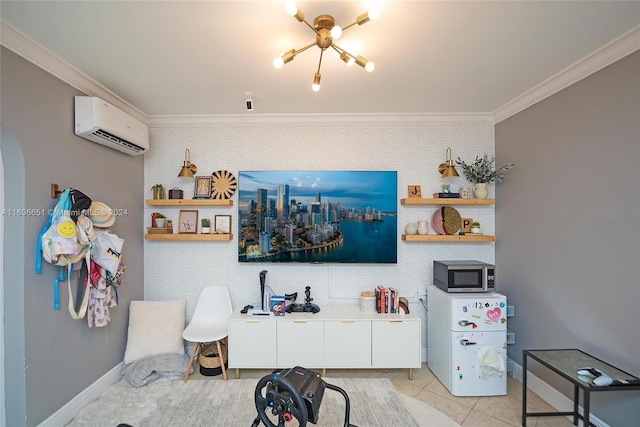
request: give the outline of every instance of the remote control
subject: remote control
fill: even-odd
[[[612,384],[615,385],[640,385],[640,379],[624,379],[620,380],[614,380]]]

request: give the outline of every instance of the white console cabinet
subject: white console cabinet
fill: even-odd
[[[383,314],[363,312],[356,306],[326,306],[318,313],[288,313],[284,316],[248,316],[236,310],[229,319],[229,368],[236,368],[236,378],[242,368],[287,368],[299,366],[324,370],[328,368],[409,368],[409,379],[412,379],[412,369],[421,367],[420,348],[421,326],[420,317],[412,314]]]

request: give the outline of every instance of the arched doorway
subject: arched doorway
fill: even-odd
[[[1,407],[0,426],[22,424],[26,410],[26,391],[24,364],[25,357],[24,286],[24,217],[17,215],[1,215],[0,224],[0,233],[2,244],[0,248],[0,320],[0,396]],[[0,212],[10,208],[18,210],[25,208],[25,168],[22,150],[16,139],[4,124],[0,124]],[[5,185],[5,176],[11,177],[10,185]],[[6,346],[6,342],[11,342],[11,346]],[[7,250],[11,242],[11,251]]]

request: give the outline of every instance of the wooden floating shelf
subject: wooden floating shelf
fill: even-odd
[[[145,202],[146,205],[155,206],[233,206],[233,199],[146,199]]]
[[[165,234],[159,233],[149,234],[149,233],[144,236],[145,240],[175,241],[229,241],[233,239],[233,234],[178,234],[180,233],[172,234]]]
[[[495,199],[465,198],[405,198],[401,200],[401,205],[491,205],[495,204]]]
[[[425,242],[491,242],[495,241],[495,236],[491,235],[473,235],[469,234],[461,235],[410,235],[402,234],[401,239],[406,241]]]

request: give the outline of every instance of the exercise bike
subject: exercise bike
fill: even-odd
[[[276,370],[260,379],[256,387],[254,396],[256,409],[258,414],[251,427],[258,427],[261,421],[267,427],[285,427],[285,424],[296,419],[300,427],[305,427],[308,422],[316,424],[318,420],[318,411],[326,388],[336,391],[342,394],[345,399],[345,412],[344,427],[358,427],[349,423],[350,411],[350,402],[347,393],[341,388],[327,383],[316,373],[308,369],[297,366],[284,370]],[[271,419],[277,419],[277,425]]]

